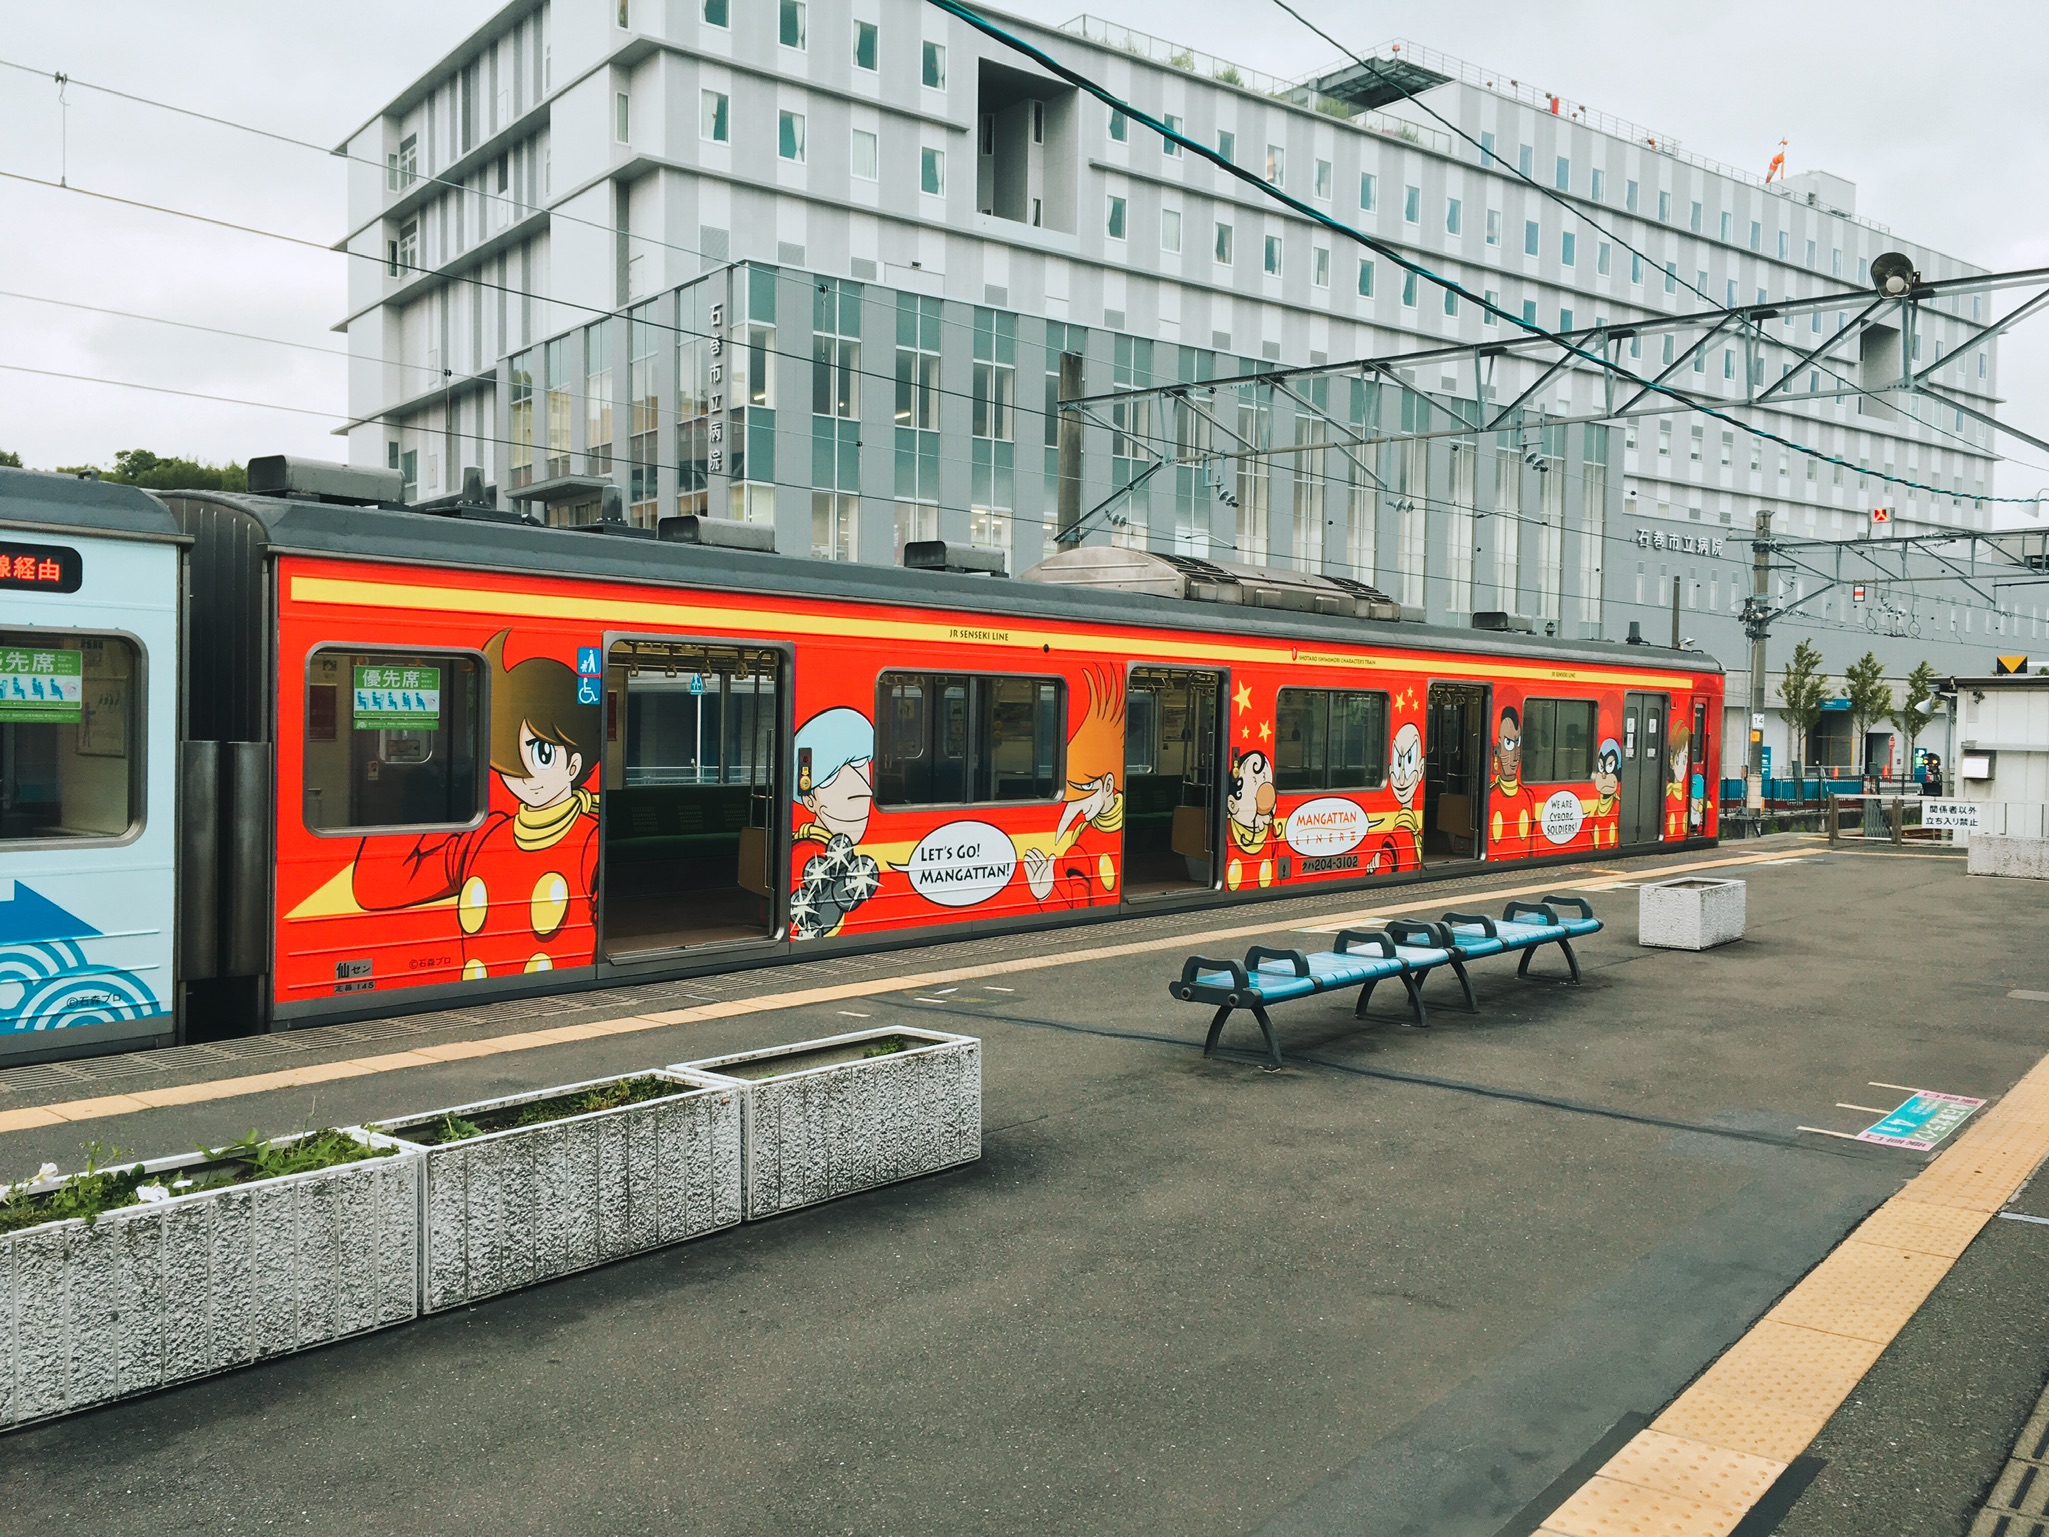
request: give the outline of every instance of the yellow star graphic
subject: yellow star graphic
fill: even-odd
[[[1264,742],[1271,737],[1271,724],[1262,720],[1259,730],[1260,741]]]
[[[1234,695],[1235,708],[1241,711],[1251,708],[1251,691],[1249,685],[1240,683],[1236,689]]]

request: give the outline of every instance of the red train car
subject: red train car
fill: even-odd
[[[268,788],[245,788],[230,812],[222,929],[254,963],[246,1004],[273,1026],[450,1005],[468,997],[617,984],[829,951],[1399,878],[1460,863],[1599,855],[1714,838],[1720,669],[1701,654],[1359,617],[1391,610],[1357,586],[1121,552],[1071,551],[1023,579],[828,564],[691,541],[720,531],[673,519],[673,540],[533,527],[470,508],[429,513],[271,497],[173,496],[215,604],[195,606],[194,677],[223,692],[214,730],[268,748]]]

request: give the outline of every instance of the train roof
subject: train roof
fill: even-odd
[[[141,488],[72,475],[0,467],[0,529],[60,535],[67,530],[116,537],[185,542],[187,538],[175,516],[161,500]]]
[[[1658,665],[1708,675],[1721,674],[1721,664],[1703,652],[1396,621],[1212,604],[1146,594],[844,562],[416,511],[222,492],[166,492],[165,497],[196,530],[207,507],[244,513],[262,527],[261,544],[272,554],[297,553],[556,577],[569,576],[864,603],[950,607],[992,617],[1205,631],[1336,644],[1383,644],[1407,648],[1641,667],[1655,654]]]

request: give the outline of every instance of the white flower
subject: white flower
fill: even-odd
[[[180,1178],[173,1181],[171,1187],[172,1191],[181,1191],[191,1188],[195,1182],[189,1178]]]
[[[171,1199],[170,1192],[160,1184],[150,1183],[137,1186],[135,1193],[139,1200],[145,1203],[163,1202]]]
[[[53,1180],[59,1177],[60,1171],[56,1163],[47,1161],[41,1164],[33,1180],[27,1183],[37,1183]]]

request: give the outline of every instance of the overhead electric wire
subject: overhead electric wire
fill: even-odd
[[[930,4],[1029,59],[1062,80],[1168,140],[1183,147],[1310,221],[1355,241],[1418,278],[1470,302],[1507,323],[1641,389],[1679,402],[1677,409],[1694,411],[1798,454],[1828,463],[1845,463],[1843,459],[1699,401],[1655,379],[1646,379],[1625,367],[1476,294],[1456,279],[1447,277],[1418,262],[1393,245],[1321,211],[1138,108],[1080,72],[1060,63],[1044,50],[1006,31],[958,0],[926,0]],[[1887,483],[1940,496],[1952,494],[1946,489],[1887,473],[1865,471]],[[1989,496],[1973,500],[2034,505],[2036,498]]]

